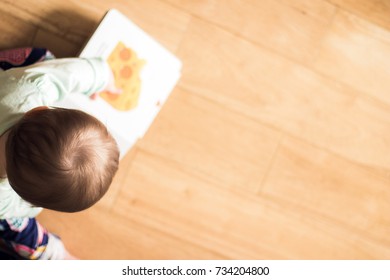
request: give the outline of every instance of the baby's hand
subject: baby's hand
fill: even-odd
[[[115,83],[115,79],[113,74],[112,71],[109,71],[109,80],[106,86],[102,91],[106,91],[112,94],[122,94],[123,90],[119,88],[116,87]],[[94,100],[98,97],[99,93],[94,93],[89,97]]]

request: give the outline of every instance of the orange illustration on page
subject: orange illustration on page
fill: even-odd
[[[128,111],[137,107],[141,88],[141,84],[140,73],[146,62],[145,60],[139,59],[135,51],[127,47],[121,42],[119,42],[109,56],[107,61],[113,72],[116,86],[124,91],[120,95],[103,92],[99,95],[112,106],[116,109],[122,111]]]

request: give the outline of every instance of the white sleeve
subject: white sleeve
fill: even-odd
[[[66,257],[66,250],[63,243],[60,238],[56,236],[53,234],[49,233],[48,240],[45,250],[39,258],[41,260],[64,260]]]
[[[34,217],[38,215],[42,210],[42,208],[33,206],[29,203],[22,199],[12,188],[9,184],[7,179],[0,181],[0,219],[5,219],[19,217]]]
[[[63,99],[68,93],[80,93],[89,96],[94,93],[101,91],[105,88],[109,80],[109,73],[110,69],[107,63],[102,58],[65,58],[45,61],[40,63],[34,64],[26,68],[23,79],[35,83],[41,92],[46,93],[50,103]]]

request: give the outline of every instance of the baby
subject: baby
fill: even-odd
[[[65,249],[58,237],[49,233],[35,220],[35,216],[44,208],[65,212],[74,212],[86,209],[96,203],[107,191],[118,168],[119,152],[116,142],[101,122],[90,115],[78,110],[50,107],[54,102],[63,98],[68,94],[83,94],[91,97],[97,92],[105,90],[115,93],[119,93],[114,84],[111,71],[105,62],[98,58],[85,59],[74,58],[50,60],[19,68],[14,68],[0,73],[0,178],[0,244],[24,258],[35,259],[63,259],[72,257]]]

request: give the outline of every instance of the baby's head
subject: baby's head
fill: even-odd
[[[27,113],[10,131],[6,145],[6,169],[8,180],[15,191],[25,200],[36,206],[64,212],[75,212],[83,210],[93,205],[106,193],[118,168],[119,154],[117,144],[104,125],[95,118],[79,110],[56,108],[46,109],[34,110]]]

